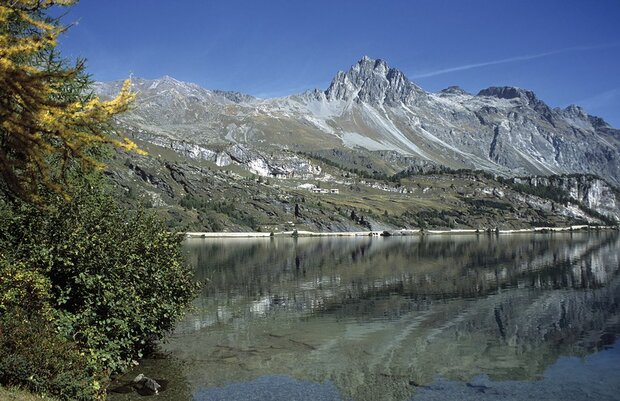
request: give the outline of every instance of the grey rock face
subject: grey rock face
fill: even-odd
[[[405,77],[403,73],[398,70],[389,67],[385,61],[379,59],[375,60],[365,56],[347,72],[340,71],[336,76],[325,93],[328,100],[351,100],[378,105],[385,103],[389,105],[396,105],[401,102],[406,104],[412,102],[417,96],[421,96],[424,92]]]
[[[519,178],[514,180],[533,186],[543,185],[548,187],[557,188],[567,193],[570,198],[593,210],[620,221],[620,193],[603,180],[594,176],[583,175],[579,176],[560,176]]]

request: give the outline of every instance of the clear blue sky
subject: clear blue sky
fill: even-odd
[[[347,69],[364,55],[385,60],[428,91],[437,91],[453,84],[475,93],[488,86],[511,85],[533,90],[552,107],[580,104],[591,114],[602,116],[615,127],[620,127],[620,0],[381,0],[224,0],[83,0],[71,9],[63,20],[67,23],[77,22],[61,40],[61,48],[66,56],[82,56],[88,60],[88,69],[96,80],[122,79],[131,75],[152,79],[167,75],[212,89],[234,90],[262,97],[281,96],[313,88],[325,89],[337,71]]]

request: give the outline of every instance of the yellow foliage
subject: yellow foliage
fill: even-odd
[[[51,286],[49,279],[34,270],[29,270],[21,263],[12,264],[5,260],[0,253],[0,315],[16,308],[21,308],[28,311],[37,311],[47,318],[51,317],[51,309],[48,303],[49,293]]]
[[[86,166],[101,167],[99,163],[85,153],[89,148],[102,144],[110,144],[118,148],[141,153],[135,143],[126,138],[120,140],[112,138],[106,134],[107,125],[112,117],[127,110],[135,96],[130,90],[130,80],[126,81],[117,97],[110,101],[103,101],[97,97],[67,96],[66,90],[83,72],[83,64],[79,63],[73,68],[52,68],[41,61],[41,56],[53,51],[58,37],[64,29],[45,17],[44,10],[53,5],[72,5],[74,0],[14,0],[0,2],[0,177],[3,182],[1,189],[14,195],[33,201],[38,201],[38,188],[40,184],[59,193],[63,193],[61,185],[62,181],[52,167],[54,163],[61,165],[61,175],[68,160],[76,159]]]

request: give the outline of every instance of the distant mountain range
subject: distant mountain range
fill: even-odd
[[[106,173],[121,191],[121,199],[131,205],[138,203],[151,207],[166,220],[172,229],[188,231],[281,231],[295,228],[324,231],[394,230],[404,228],[472,228],[485,230],[582,224],[614,224],[620,217],[620,131],[575,105],[562,109],[548,107],[533,92],[513,87],[491,87],[472,95],[455,86],[436,93],[428,93],[383,61],[364,57],[346,72],[338,72],[328,88],[280,98],[260,99],[241,93],[212,90],[166,77],[157,80],[133,79],[133,89],[138,95],[133,109],[116,119],[117,131],[134,139],[148,156],[118,153],[110,160]],[[103,97],[115,96],[123,82],[97,83],[94,90]]]
[[[261,176],[295,172],[296,164],[279,163],[273,159],[278,150],[300,152],[346,151],[348,155],[358,153],[371,161],[374,171],[391,173],[412,166],[443,166],[455,169],[480,169],[506,176],[582,173],[595,174],[618,186],[620,182],[620,131],[575,105],[562,109],[549,107],[531,91],[513,87],[489,87],[474,95],[454,86],[435,93],[428,93],[408,79],[401,71],[389,67],[385,61],[363,57],[346,72],[338,72],[327,90],[314,90],[281,98],[261,99],[240,93],[204,89],[196,84],[181,82],[167,76],[157,80],[133,79],[133,89],[139,94],[134,109],[121,117],[119,122],[126,131],[138,138],[183,152],[188,156],[227,163],[238,162]],[[105,97],[119,92],[121,82],[96,83],[96,92]],[[247,152],[244,160],[237,160],[230,150]]]

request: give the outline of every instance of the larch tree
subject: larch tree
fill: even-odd
[[[112,117],[127,110],[134,97],[130,90],[130,80],[126,81],[115,99],[106,102],[93,95],[89,88],[90,81],[84,71],[84,62],[79,60],[72,65],[60,58],[55,50],[58,38],[65,29],[59,20],[48,16],[51,7],[73,5],[75,0],[0,0],[0,191],[9,196],[33,202],[41,201],[41,188],[64,195],[65,173],[68,163],[74,159],[87,168],[102,168],[101,164],[90,155],[89,149],[102,144],[109,144],[125,150],[137,150],[136,144],[126,138],[109,136],[110,128],[109,123]]]

